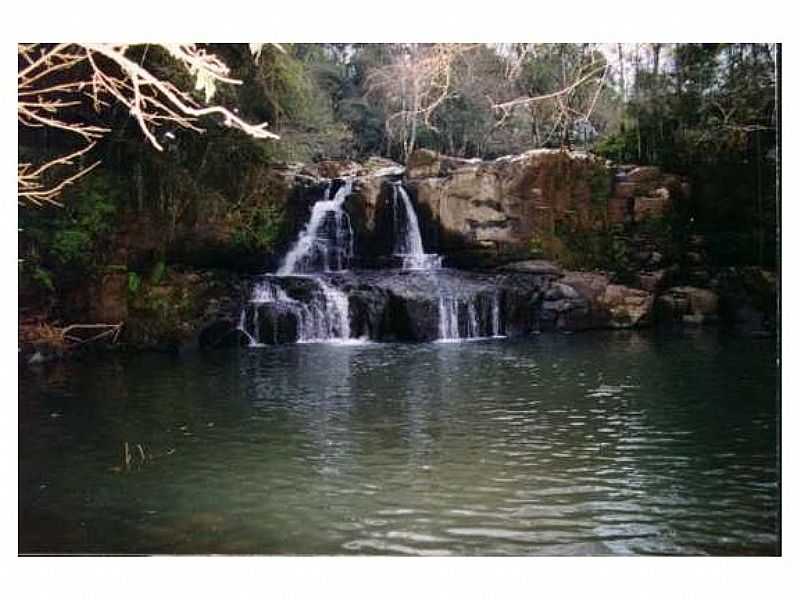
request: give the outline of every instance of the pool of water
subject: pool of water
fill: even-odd
[[[699,330],[682,334],[603,332],[452,344],[304,344],[179,356],[148,355],[46,366],[37,371],[20,371],[19,426],[19,550],[23,553],[147,553],[503,555],[544,554],[775,554],[779,552],[776,340],[750,340]]]

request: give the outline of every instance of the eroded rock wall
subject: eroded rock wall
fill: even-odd
[[[453,266],[471,266],[496,263],[526,257],[532,240],[553,235],[562,225],[574,230],[597,230],[609,225],[641,221],[666,214],[674,202],[688,199],[689,187],[685,180],[662,172],[656,167],[613,167],[604,160],[590,154],[557,150],[542,149],[489,161],[457,159],[440,155],[427,150],[418,150],[410,157],[406,178],[420,211],[433,225],[426,238],[432,250],[448,255]]]

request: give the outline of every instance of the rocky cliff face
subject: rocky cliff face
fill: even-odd
[[[280,208],[284,217],[283,231],[270,252],[248,252],[236,243],[236,225],[231,219],[185,220],[169,245],[169,258],[177,262],[203,268],[230,268],[252,272],[272,269],[308,218],[312,206],[332,180],[354,177],[353,193],[345,204],[356,233],[356,253],[365,267],[381,266],[377,258],[391,253],[392,181],[403,180],[419,215],[424,248],[443,255],[447,266],[470,268],[491,267],[530,257],[532,245],[549,241],[563,244],[557,237],[564,232],[597,231],[612,225],[639,222],[666,214],[675,203],[686,202],[690,191],[687,181],[653,167],[613,167],[598,157],[584,153],[543,149],[489,161],[448,157],[426,150],[418,150],[409,158],[408,168],[377,156],[361,164],[350,161],[325,161],[309,165],[296,163],[274,164],[258,176],[260,200],[253,191],[253,203],[268,203]]]
[[[422,213],[431,225],[427,232],[428,243],[435,251],[448,255],[453,266],[470,266],[505,262],[516,257],[528,256],[532,241],[555,236],[560,229],[589,231],[666,214],[673,202],[688,199],[689,187],[685,181],[652,167],[614,169],[602,159],[585,153],[543,149],[489,161],[456,159],[424,150],[417,150],[409,160],[406,180]]]

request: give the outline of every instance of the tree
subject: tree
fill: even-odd
[[[124,106],[136,121],[150,144],[161,151],[162,145],[156,135],[157,128],[167,125],[201,131],[197,123],[200,118],[215,115],[222,118],[224,124],[257,138],[278,138],[267,127],[267,123],[251,124],[243,120],[233,111],[218,105],[209,105],[219,84],[238,84],[242,82],[229,76],[229,69],[217,56],[195,45],[168,44],[142,47],[114,44],[33,44],[18,44],[18,120],[22,127],[61,131],[84,143],[82,147],[36,163],[19,161],[18,166],[18,202],[31,205],[55,204],[63,190],[95,168],[100,161],[74,169],[76,162],[81,163],[99,140],[109,132],[108,128],[87,115],[89,107],[97,113],[116,104]],[[203,92],[204,101],[199,101],[177,83],[157,76],[143,65],[148,52],[156,49],[166,52],[195,83],[195,90]],[[257,59],[261,51],[261,44],[252,44],[251,49]],[[73,167],[72,173],[64,174],[64,167]]]
[[[433,128],[431,121],[432,114],[453,94],[452,77],[452,68],[455,58],[470,48],[462,44],[402,44],[389,64],[376,67],[367,76],[367,95],[379,98],[386,107],[386,130],[390,140],[399,141],[401,148],[401,157],[405,162],[416,146],[419,127],[422,123]]]
[[[527,109],[531,124],[532,145],[537,147],[548,145],[551,139],[558,139],[562,146],[570,146],[576,126],[581,123],[589,123],[602,93],[606,87],[609,65],[604,55],[593,44],[518,44],[513,48],[508,71],[513,97],[506,100],[492,99],[492,107],[500,117],[501,123],[508,119],[521,109]]]

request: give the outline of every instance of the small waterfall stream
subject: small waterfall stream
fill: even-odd
[[[438,341],[447,342],[454,342],[469,339],[494,338],[504,337],[502,329],[500,295],[496,290],[489,298],[485,294],[458,298],[452,295],[448,295],[446,291],[440,290],[439,305],[439,334]]]
[[[402,268],[406,270],[429,270],[441,267],[442,259],[438,254],[426,254],[423,247],[418,218],[407,192],[401,182],[394,182],[393,190],[394,255],[402,258]]]

